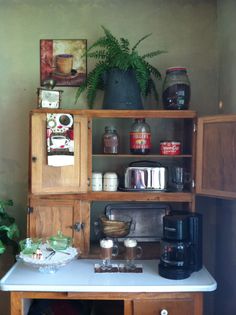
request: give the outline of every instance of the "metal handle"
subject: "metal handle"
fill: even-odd
[[[81,231],[84,227],[86,225],[83,223],[77,222],[72,226],[70,227],[77,232]]]
[[[33,156],[32,158],[32,162],[36,162],[37,161],[37,157]]]
[[[168,315],[168,311],[166,309],[162,309],[160,312],[160,315]]]
[[[131,167],[135,165],[142,167],[149,167],[147,166],[152,167],[150,166],[159,167],[163,165],[160,162],[148,160],[137,160],[139,161],[134,161],[129,163],[129,167],[130,165]]]

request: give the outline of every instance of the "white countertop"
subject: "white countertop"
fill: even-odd
[[[214,291],[218,285],[214,279],[204,267],[199,271],[193,273],[189,278],[182,280],[169,280],[162,277],[158,274],[158,260],[148,260],[136,261],[143,265],[143,273],[94,273],[94,264],[100,262],[96,260],[78,259],[63,267],[54,274],[48,274],[42,273],[35,269],[29,267],[21,262],[17,262],[0,281],[0,289],[4,291],[29,291],[66,292],[195,292]]]

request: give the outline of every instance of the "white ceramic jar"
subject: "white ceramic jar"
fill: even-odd
[[[116,173],[112,172],[108,172],[104,174],[103,181],[103,190],[106,191],[117,191],[118,185],[118,177]]]
[[[102,191],[103,187],[103,184],[102,173],[98,172],[93,172],[92,175],[92,191]]]

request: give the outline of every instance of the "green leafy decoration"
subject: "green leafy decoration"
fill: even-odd
[[[15,248],[17,248],[17,244],[14,240],[19,237],[19,231],[18,227],[15,222],[15,219],[6,212],[5,207],[8,206],[13,206],[13,204],[12,200],[0,200],[0,254],[4,253],[6,248],[6,245],[11,244]]]
[[[0,241],[0,254],[3,254],[5,252],[6,248],[1,240]]]
[[[89,107],[92,108],[94,102],[96,97],[96,93],[98,89],[104,90],[104,83],[103,78],[106,72],[115,68],[125,71],[133,69],[142,95],[144,96],[153,93],[156,100],[158,100],[158,95],[154,80],[154,79],[161,80],[161,75],[157,68],[151,65],[147,60],[166,52],[162,50],[157,50],[141,55],[138,53],[137,48],[144,40],[151,36],[151,34],[147,34],[139,39],[131,49],[130,47],[130,43],[128,39],[122,37],[117,39],[108,29],[103,26],[101,26],[104,32],[104,35],[96,41],[88,48],[86,53],[88,58],[92,58],[98,61],[97,63],[92,71],[88,74],[86,79],[76,91],[75,102],[77,102],[82,93],[87,90],[87,99]]]

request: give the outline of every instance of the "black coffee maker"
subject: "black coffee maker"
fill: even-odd
[[[198,213],[190,213],[174,211],[163,217],[163,236],[161,244],[161,254],[159,266],[159,273],[162,277],[170,279],[184,279],[189,277],[192,272],[200,270],[202,267],[202,215]]]

